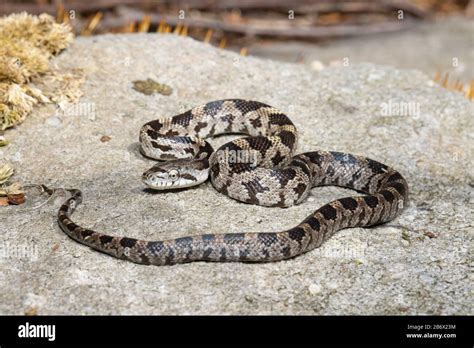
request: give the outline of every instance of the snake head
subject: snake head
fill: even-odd
[[[209,171],[207,160],[198,160],[178,159],[180,160],[169,161],[162,163],[158,163],[144,173],[142,177],[142,180],[147,187],[156,190],[166,190],[183,188],[187,187],[196,186],[206,181],[208,177]]]

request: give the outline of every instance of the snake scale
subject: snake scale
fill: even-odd
[[[303,201],[314,186],[334,185],[356,190],[365,194],[336,200],[321,207],[295,227],[280,232],[262,232],[207,234],[167,240],[149,241],[103,234],[80,226],[71,220],[71,215],[83,199],[80,190],[71,190],[71,196],[61,207],[58,213],[58,222],[63,231],[73,239],[92,248],[119,258],[142,264],[167,265],[196,261],[239,262],[267,262],[289,259],[318,247],[338,230],[350,227],[366,227],[386,222],[395,218],[406,205],[408,193],[407,183],[399,172],[377,161],[347,153],[328,151],[315,151],[294,155],[297,141],[297,130],[288,117],[276,109],[260,102],[235,99],[229,99],[210,102],[175,116],[152,121],[141,127],[139,139],[141,154],[161,161],[143,174],[143,184],[154,189],[170,189],[197,185],[210,178],[214,188],[232,198],[246,203],[278,207],[288,207]],[[236,139],[223,145],[215,151],[205,138],[228,133],[246,134],[246,137]]]

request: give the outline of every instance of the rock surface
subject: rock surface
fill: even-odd
[[[290,116],[300,130],[299,150],[304,151],[321,148],[363,154],[397,168],[409,180],[411,201],[405,212],[393,222],[371,229],[355,228],[341,231],[320,248],[291,260],[271,264],[199,263],[164,267],[136,265],[94,251],[69,239],[57,226],[55,216],[61,197],[56,197],[37,209],[20,213],[20,207],[1,208],[0,313],[5,314],[452,314],[474,314],[471,298],[473,287],[468,271],[472,241],[472,194],[473,104],[459,94],[441,89],[420,72],[366,64],[324,69],[318,73],[306,67],[240,56],[189,39],[171,35],[137,34],[79,38],[74,45],[54,61],[60,68],[84,68],[87,73],[84,95],[79,104],[62,111],[50,106],[41,108],[23,124],[9,133],[10,145],[0,149],[0,157],[16,166],[19,181],[82,189],[85,199],[73,218],[80,224],[99,231],[145,239],[160,239],[205,233],[253,231],[277,231],[294,226],[319,206],[336,198],[355,193],[339,188],[315,188],[306,203],[287,209],[267,208],[242,204],[216,192],[209,183],[196,188],[175,192],[153,194],[145,191],[140,179],[141,173],[155,163],[139,155],[137,144],[138,130],[143,123],[161,116],[170,116],[199,104],[222,98],[245,98],[258,100],[279,108]],[[172,95],[144,95],[134,90],[132,81],[149,79],[172,87]],[[223,137],[212,141],[216,146],[232,138]],[[402,103],[411,103],[405,111]]]

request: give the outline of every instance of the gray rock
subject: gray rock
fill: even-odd
[[[325,69],[317,73],[310,68],[249,57],[244,58],[193,40],[172,35],[138,34],[79,38],[71,48],[54,60],[60,68],[84,68],[88,73],[80,110],[94,110],[63,117],[60,129],[44,123],[54,110],[53,105],[37,110],[25,123],[9,132],[10,145],[1,150],[5,160],[21,152],[21,162],[16,163],[16,180],[43,183],[56,187],[81,188],[85,200],[73,218],[83,226],[112,234],[153,240],[200,234],[249,231],[277,231],[294,226],[318,207],[338,197],[355,194],[350,191],[333,187],[315,188],[309,200],[298,206],[282,210],[241,204],[215,191],[209,183],[185,191],[153,194],[144,191],[139,176],[154,163],[137,152],[138,130],[143,123],[161,116],[170,116],[202,103],[223,98],[248,98],[268,103],[287,113],[300,129],[299,150],[330,149],[370,156],[400,170],[409,181],[411,201],[405,212],[393,222],[370,229],[353,228],[339,232],[319,249],[288,261],[268,264],[219,264],[202,262],[168,267],[143,266],[119,260],[92,250],[69,239],[58,227],[55,220],[57,206],[54,199],[40,209],[20,213],[21,207],[0,208],[2,247],[1,257],[0,314],[21,314],[34,308],[40,314],[455,314],[473,314],[472,283],[468,280],[469,250],[472,246],[472,104],[459,94],[442,89],[429,80],[423,73],[367,64]],[[173,94],[147,96],[132,89],[132,81],[148,78],[171,87]],[[389,102],[399,107],[404,103],[414,104],[413,110],[387,109]],[[233,137],[224,137],[211,141],[217,146]],[[101,135],[111,136],[111,142],[100,142]],[[432,232],[435,238],[425,238],[426,232]],[[402,245],[403,235],[411,241]]]

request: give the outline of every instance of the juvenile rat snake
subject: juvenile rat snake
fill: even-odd
[[[70,219],[75,209],[81,202],[82,196],[80,190],[71,190],[71,196],[61,207],[58,213],[58,221],[62,230],[74,240],[115,257],[142,264],[167,265],[194,261],[243,262],[268,262],[291,258],[318,247],[338,230],[350,227],[366,227],[386,222],[395,218],[406,204],[408,193],[407,183],[399,172],[379,162],[363,157],[341,152],[321,151],[308,152],[293,156],[297,141],[297,130],[287,116],[274,108],[260,102],[231,99],[207,103],[175,116],[151,121],[141,128],[139,137],[142,155],[164,161],[157,164],[143,174],[143,183],[154,189],[169,189],[196,185],[206,181],[210,175],[212,184],[218,191],[242,202],[274,207],[287,207],[302,202],[314,186],[335,185],[360,191],[366,195],[342,198],[322,206],[295,227],[281,232],[261,232],[210,234],[155,241],[148,241],[104,234],[79,226]],[[249,135],[224,144],[216,152],[204,138],[226,133],[241,133]]]

